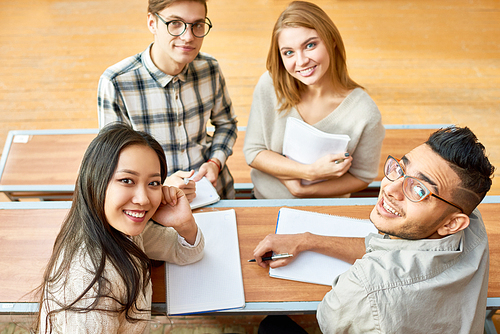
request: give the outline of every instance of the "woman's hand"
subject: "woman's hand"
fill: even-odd
[[[190,244],[194,244],[196,239],[198,228],[195,221],[187,198],[183,191],[176,187],[164,186],[162,188],[163,196],[161,204],[151,219],[164,226],[173,228]]]
[[[188,201],[191,203],[196,196],[196,185],[195,181],[191,180],[185,183],[185,180],[193,176],[194,170],[188,172],[184,171],[178,171],[171,175],[165,180],[164,184],[168,186],[172,186],[181,189],[185,194]]]
[[[352,157],[347,153],[342,154],[329,154],[322,157],[313,163],[309,165],[309,171],[307,177],[303,178],[309,181],[318,181],[336,178],[338,178],[345,174],[349,169],[352,163]]]

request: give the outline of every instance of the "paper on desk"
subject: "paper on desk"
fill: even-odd
[[[318,213],[314,212],[285,208],[281,208],[278,215],[276,234],[294,234],[308,232],[319,235],[349,237],[364,237],[371,233],[375,233],[378,231],[369,220],[364,220]],[[269,270],[270,277],[272,277],[326,285],[331,285],[334,279],[340,274],[348,270],[351,265],[341,260],[311,251],[299,253],[289,265]]]
[[[184,266],[166,263],[166,283],[167,311],[169,315],[178,315],[241,308],[245,306],[245,300],[238,240],[236,217],[234,210],[193,213],[196,222],[203,233],[205,240],[204,258],[197,262]]]
[[[283,145],[283,155],[293,160],[303,164],[311,164],[320,158],[328,154],[336,154],[346,152],[347,147],[350,137],[344,134],[333,134],[324,132],[294,117],[288,117],[286,124]],[[311,184],[311,182],[303,180],[302,184]]]

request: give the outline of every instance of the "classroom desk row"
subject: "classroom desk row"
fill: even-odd
[[[88,145],[98,132],[98,129],[70,129],[66,130],[34,130],[10,131],[8,135],[0,161],[0,191],[5,193],[10,199],[14,201],[25,198],[38,198],[42,200],[71,200],[72,195],[81,160]],[[366,190],[352,196],[357,197],[377,196],[380,182],[383,178],[383,165],[388,155],[400,157],[425,141],[432,132],[439,128],[449,126],[445,124],[432,124],[430,125],[386,125],[386,136],[383,143],[379,169],[379,174],[375,180]],[[243,149],[246,127],[239,127],[238,137],[233,148],[233,155],[229,157],[227,164],[234,178],[237,198],[249,198],[253,187],[250,175],[251,168],[247,165],[243,153]],[[209,132],[214,130],[208,127]]]
[[[253,257],[253,249],[267,234],[274,233],[278,210],[283,206],[323,213],[366,219],[375,203],[376,198],[350,199],[263,200],[223,200],[213,205],[195,210],[195,212],[206,212],[216,210],[234,209],[236,213],[241,263],[246,305],[243,309],[221,312],[217,314],[295,314],[314,313],[323,296],[330,290],[330,286],[325,286],[279,279],[269,277],[267,270],[246,261]],[[70,206],[71,202],[2,202],[0,206],[0,265],[2,269],[0,276],[0,314],[24,314],[36,311],[39,305],[30,293],[41,281],[42,273],[50,255],[53,242],[59,230],[60,225]],[[490,251],[490,265],[487,308],[489,313],[485,323],[488,333],[495,333],[491,317],[500,307],[500,227],[497,220],[500,214],[500,196],[488,196],[479,206],[487,229]],[[165,271],[164,264],[153,268],[152,274],[153,288],[153,313],[163,313],[165,309]]]

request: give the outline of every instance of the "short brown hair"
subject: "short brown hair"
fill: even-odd
[[[207,15],[208,10],[207,5],[207,1],[209,0],[149,0],[148,3],[148,13],[150,13],[154,14],[160,12],[174,3],[180,1],[191,1],[200,3],[204,5],[205,9],[205,15]]]
[[[325,44],[329,54],[330,62],[329,70],[333,81],[334,86],[350,90],[361,86],[355,82],[349,77],[347,69],[345,48],[339,31],[328,15],[318,6],[312,3],[304,1],[294,1],[282,12],[275,25],[272,34],[270,48],[267,59],[267,68],[273,80],[275,91],[280,104],[279,111],[288,110],[299,103],[301,93],[305,88],[304,84],[290,75],[286,70],[283,64],[280,53],[278,41],[279,35],[284,28],[291,27],[303,27],[316,30],[320,38]]]

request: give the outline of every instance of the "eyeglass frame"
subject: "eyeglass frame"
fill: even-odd
[[[394,182],[398,180],[402,177],[404,178],[402,184],[402,189],[404,194],[407,199],[413,202],[417,203],[422,201],[428,197],[432,196],[448,204],[453,206],[461,211],[462,214],[465,211],[458,205],[445,199],[440,196],[435,194],[428,189],[422,181],[414,177],[406,175],[404,168],[401,165],[399,160],[390,155],[389,155],[384,165],[384,175],[389,181]],[[404,184],[408,178],[416,181],[426,190],[426,195],[416,201],[411,199],[406,193]],[[392,180],[386,173],[386,167],[390,159],[394,160],[401,169],[402,175],[396,179]]]
[[[189,23],[185,22],[179,19],[169,21],[167,22],[157,13],[154,14],[165,24],[167,28],[167,32],[172,36],[177,37],[183,35],[187,30],[188,25],[191,25],[191,31],[193,35],[194,36],[198,38],[204,38],[210,31],[213,26],[211,20],[207,17],[205,17],[205,22],[204,20],[203,23],[208,25],[208,29],[206,33],[202,36],[201,37],[196,35],[195,34],[193,30],[193,26],[195,23],[199,23],[203,21],[200,21]],[[177,21],[184,23],[184,27],[183,31],[179,34],[173,34],[169,31],[168,27],[170,23],[174,22]],[[206,20],[207,20],[209,21],[207,23]]]

